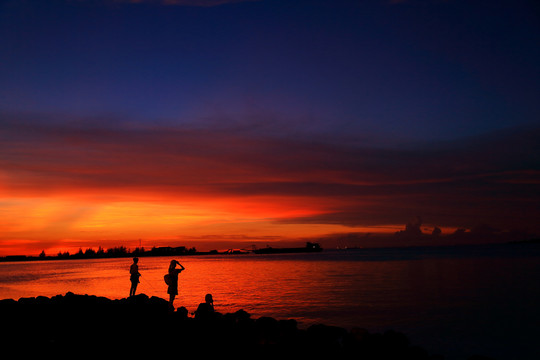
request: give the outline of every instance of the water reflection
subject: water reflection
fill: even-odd
[[[503,257],[501,250],[493,257],[447,256],[397,258],[375,261],[364,261],[365,253],[328,253],[304,255],[269,255],[187,256],[180,259],[186,269],[179,278],[178,295],[175,300],[175,307],[185,306],[191,315],[207,294],[212,294],[215,311],[226,313],[244,309],[255,317],[296,318],[302,327],[319,322],[346,327],[361,326],[376,332],[391,328],[408,334],[414,342],[448,355],[463,353],[502,354],[510,348],[533,352],[531,343],[524,341],[536,328],[540,315],[537,305],[540,301],[540,266],[539,257],[528,250],[518,257],[514,249],[510,256]],[[129,296],[131,258],[116,259],[70,260],[15,263],[0,263],[0,298],[16,298],[44,295],[49,297],[68,292],[97,295],[115,299]],[[143,258],[138,263],[141,276],[137,292],[168,299],[167,288],[163,278],[172,259],[166,257]]]
[[[204,294],[210,293],[214,295],[215,303],[221,312],[235,311],[241,308],[255,314],[261,314],[261,308],[275,316],[295,316],[302,313],[316,312],[321,308],[330,306],[355,308],[362,298],[366,300],[367,288],[378,282],[382,272],[377,270],[377,264],[349,261],[299,261],[297,256],[274,257],[275,261],[269,261],[267,256],[210,256],[186,257],[181,260],[186,269],[179,278],[179,293],[175,303],[185,306],[192,312]],[[68,292],[93,294],[116,299],[129,296],[131,258],[112,259],[49,261],[0,264],[0,298],[14,298],[44,295],[48,297]],[[171,259],[164,257],[141,258],[138,264],[141,275],[137,291],[152,296],[167,298],[167,286],[163,279]]]

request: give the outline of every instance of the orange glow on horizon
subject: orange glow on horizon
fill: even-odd
[[[55,197],[8,198],[4,200],[4,215],[0,224],[2,226],[0,256],[19,254],[37,255],[44,249],[49,256],[66,251],[72,253],[79,249],[122,246],[133,248],[138,247],[138,239],[144,239],[146,247],[171,245],[193,247],[203,250],[208,239],[225,242],[223,248],[227,248],[226,241],[245,241],[248,247],[252,242],[303,239],[333,233],[351,231],[346,226],[331,224],[300,224],[280,222],[280,219],[302,218],[326,213],[323,201],[300,197],[256,196],[237,199],[223,197],[213,199],[206,196],[197,200],[193,197],[165,199],[161,197],[139,196],[137,201],[119,198],[105,199],[83,197]],[[364,229],[371,232],[375,229]]]

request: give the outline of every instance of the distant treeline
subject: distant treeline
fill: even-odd
[[[89,248],[83,251],[81,247],[77,253],[71,254],[68,252],[59,252],[56,256],[56,258],[73,258],[77,259],[94,258],[107,258],[130,257],[159,256],[165,256],[172,255],[170,256],[193,254],[197,253],[196,247],[189,248],[189,249],[184,246],[176,247],[153,247],[149,250],[147,250],[143,247],[138,247],[133,250],[129,249],[124,246],[117,247],[109,248],[105,250],[101,246],[96,250]],[[38,257],[47,257],[44,251]]]
[[[92,248],[88,248],[84,251],[81,247],[78,252],[72,254],[68,251],[59,253],[55,255],[47,255],[44,249],[39,256],[29,256],[21,255],[0,257],[0,261],[16,261],[39,260],[47,260],[80,259],[109,258],[135,257],[156,256],[168,256],[214,254],[218,254],[218,250],[214,250],[207,252],[198,252],[195,247],[189,248],[184,246],[174,247],[153,247],[149,250],[147,250],[143,247],[138,247],[132,250],[122,246],[105,249],[100,247],[96,250]]]

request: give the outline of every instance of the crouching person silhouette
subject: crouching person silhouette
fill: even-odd
[[[213,298],[211,294],[206,294],[204,303],[200,303],[195,313],[195,319],[206,320],[211,319],[214,314]]]

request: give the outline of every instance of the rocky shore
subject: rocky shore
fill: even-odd
[[[0,300],[0,315],[4,335],[0,339],[5,354],[90,356],[111,355],[134,356],[138,358],[145,354],[149,356],[217,356],[254,357],[298,356],[302,358],[331,354],[332,358],[379,359],[444,359],[439,355],[430,355],[422,348],[411,345],[405,335],[392,331],[377,335],[359,327],[351,330],[325,325],[313,325],[306,329],[299,329],[295,320],[279,320],[269,317],[253,318],[243,310],[227,314],[213,313],[201,318],[191,318],[183,307],[171,313],[166,300],[141,294],[127,299],[113,300],[101,297],[69,293],[49,298],[43,297]]]

